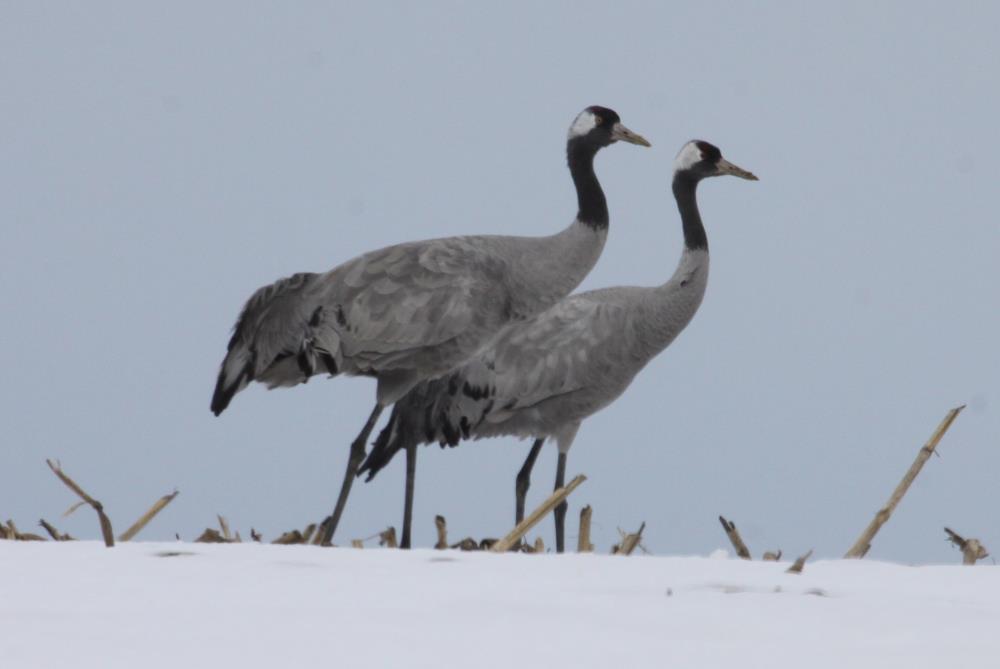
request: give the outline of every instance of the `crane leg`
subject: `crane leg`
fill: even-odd
[[[365,456],[365,449],[366,443],[383,409],[382,404],[376,404],[362,431],[352,443],[343,483],[334,509],[331,515],[327,520],[324,534],[321,545],[329,546],[343,512],[354,479],[358,469]]]
[[[404,508],[404,516],[401,539],[399,546],[402,550],[411,548],[411,531],[413,504],[415,475],[417,452],[417,442],[407,443],[406,452],[406,474]]]
[[[527,492],[530,486],[530,475],[541,448],[544,442],[544,438],[540,438],[535,440],[523,465],[517,475],[515,487],[516,499],[516,503],[515,524],[519,524],[524,518],[525,500]]]
[[[565,548],[565,519],[568,507],[568,505],[565,500],[555,507],[553,514],[555,522],[556,542],[556,549],[557,553],[563,553]],[[565,485],[565,476],[567,453],[560,451],[558,456],[556,478],[554,489],[557,490]]]

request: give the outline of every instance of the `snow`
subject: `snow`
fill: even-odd
[[[425,550],[339,549],[251,544],[127,543],[108,550],[98,542],[46,543],[0,541],[0,666],[8,669],[59,667],[296,667],[315,662],[337,667],[724,667],[972,667],[995,666],[1000,649],[1000,569],[992,565],[915,567],[864,560],[810,561],[801,575],[785,574],[788,563],[748,562],[714,554],[710,557],[488,554]]]

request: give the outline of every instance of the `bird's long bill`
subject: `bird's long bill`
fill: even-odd
[[[758,180],[758,178],[752,173],[724,159],[721,159],[717,164],[717,168],[720,174],[730,175],[749,180]]]
[[[618,140],[642,146],[649,147],[651,146],[650,142],[640,135],[630,130],[620,123],[615,123],[612,129],[611,135],[614,140]]]

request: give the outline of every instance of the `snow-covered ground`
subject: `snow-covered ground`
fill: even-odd
[[[779,669],[784,667],[977,668],[1000,666],[1000,569],[991,565],[914,567],[868,561],[816,561],[800,575],[785,574],[788,563],[763,563],[720,558],[580,555],[501,555],[424,550],[336,549],[248,544],[130,543],[107,549],[97,542],[39,543],[0,541],[0,667],[153,668],[326,666],[331,667],[737,667]]]

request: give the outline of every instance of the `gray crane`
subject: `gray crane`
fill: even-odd
[[[569,294],[593,267],[605,244],[609,222],[607,203],[592,166],[597,151],[619,140],[646,147],[650,143],[621,124],[617,112],[593,105],[576,116],[567,136],[567,160],[578,198],[579,211],[573,223],[557,234],[543,237],[464,236],[405,243],[369,252],[324,273],[298,273],[255,291],[238,317],[210,404],[215,416],[225,410],[235,394],[256,380],[272,388],[300,385],[316,374],[369,376],[377,379],[376,404],[360,434],[352,443],[344,480],[333,512],[324,525],[323,544],[329,544],[341,516],[356,472],[365,455],[365,444],[383,409],[405,395],[416,383],[451,370],[481,348],[506,323],[529,318]]]
[[[691,141],[684,146],[676,157],[672,188],[681,215],[685,245],[678,266],[668,281],[657,287],[614,287],[577,294],[566,298],[527,321],[506,326],[489,345],[451,373],[416,386],[394,406],[390,419],[358,473],[367,472],[369,481],[400,450],[407,451],[407,497],[404,528],[410,521],[417,444],[434,442],[455,447],[461,440],[507,435],[536,438],[516,481],[516,521],[521,522],[532,467],[545,440],[552,437],[558,445],[556,488],[564,486],[567,453],[583,420],[615,401],[647,363],[672,342],[696,314],[707,286],[709,259],[707,238],[696,202],[696,186],[705,177],[728,175],[756,181],[755,175],[726,161],[718,148],[704,141]],[[557,552],[564,551],[565,502],[555,510]]]

